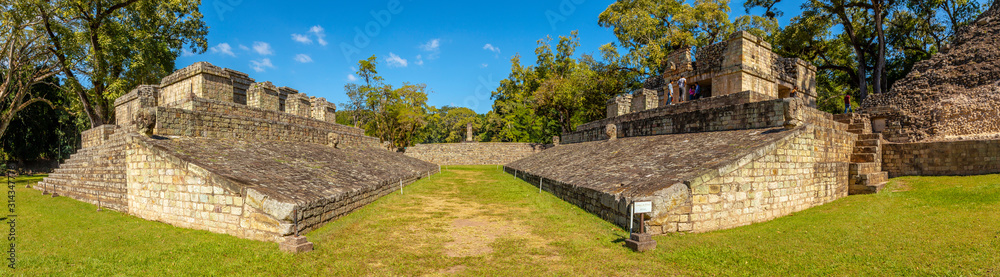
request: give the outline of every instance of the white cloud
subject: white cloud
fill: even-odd
[[[421,65],[421,67],[424,63],[424,61],[422,59],[422,55],[418,55],[416,56],[416,60],[415,64],[417,65]]]
[[[182,48],[181,55],[181,57],[185,57],[194,56],[195,54],[186,48]]]
[[[298,62],[303,63],[308,63],[313,62],[312,58],[309,56],[305,54],[297,54],[294,59]]]
[[[217,53],[234,57],[236,57],[237,56],[233,53],[232,48],[228,43],[221,43],[209,49],[213,53]]]
[[[311,44],[312,42],[312,38],[311,40],[308,36],[299,34],[292,34],[292,39],[297,42],[304,44]]]
[[[259,54],[265,56],[269,55],[273,55],[274,53],[271,47],[268,43],[262,42],[254,42],[253,46],[252,46],[254,51]]]
[[[440,46],[440,39],[433,39],[424,44],[420,45],[420,48],[425,51],[432,52],[438,51]]]
[[[395,54],[390,52],[388,58],[386,58],[387,62],[390,67],[406,67],[408,66],[408,62],[407,60],[402,58]]]
[[[309,32],[314,34],[316,35],[318,44],[325,46],[327,45],[327,41],[324,39],[326,35],[325,34],[325,30],[319,25],[317,25],[310,28]]]
[[[354,82],[358,80],[358,76],[357,78],[354,74],[348,74],[347,79],[350,82]]]
[[[486,68],[490,65],[486,63],[482,63],[484,64],[481,64],[481,65],[482,68]]]
[[[237,47],[240,47],[238,48],[245,51],[249,51],[249,47],[248,47],[244,45],[241,44]]]
[[[501,53],[500,49],[496,47],[491,44],[487,44],[482,48],[485,50],[493,52],[498,55]]]
[[[273,64],[272,63],[269,58],[265,58],[259,61],[253,60],[250,61],[251,65],[251,68],[257,72],[263,72],[268,68],[274,68]]]

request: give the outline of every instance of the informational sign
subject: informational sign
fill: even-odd
[[[648,213],[652,211],[652,202],[650,201],[646,201],[644,202],[634,202],[633,207],[633,214],[642,213]]]

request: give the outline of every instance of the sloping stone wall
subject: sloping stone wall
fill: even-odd
[[[275,111],[263,110],[230,103],[200,99],[193,99],[178,104],[176,108],[156,107],[157,120],[154,134],[164,136],[181,136],[218,138],[223,139],[304,142],[327,145],[332,143],[330,134],[338,134],[335,139],[340,147],[357,148],[382,148],[378,138],[363,136],[361,129]]]
[[[420,144],[406,149],[405,155],[428,162],[440,165],[503,165],[524,158],[552,147],[552,145],[548,145],[531,143],[498,143],[474,142],[472,143],[452,143],[430,144]]]
[[[702,232],[729,228],[765,221],[829,202],[847,196],[850,153],[858,136],[845,131],[808,124],[791,130],[765,129],[652,136],[568,145],[515,162],[505,167],[505,171],[536,186],[541,182],[542,189],[620,226],[628,226],[627,205],[633,201],[653,201],[654,210],[646,220],[647,231],[655,234],[673,232]],[[606,156],[618,157],[609,160]]]
[[[960,175],[975,175],[1000,173],[1000,140],[973,140],[969,141],[931,142],[909,143],[883,143],[882,169],[889,172],[889,176],[893,178],[903,176],[937,176]]]

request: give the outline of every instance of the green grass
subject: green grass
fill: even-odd
[[[167,276],[220,275],[259,276],[312,275],[329,276],[378,275],[473,275],[559,276],[572,275],[605,276],[723,275],[868,276],[907,275],[1000,275],[1000,175],[964,177],[910,177],[894,179],[887,192],[876,195],[852,196],[772,221],[718,232],[657,236],[658,249],[647,253],[634,253],[623,247],[624,231],[572,205],[489,166],[450,167],[444,172],[406,187],[405,194],[394,193],[306,235],[317,250],[296,256],[279,252],[275,243],[251,241],[209,232],[183,229],[111,211],[96,212],[96,207],[64,197],[51,198],[23,185],[39,181],[41,176],[17,179],[17,269],[0,272],[4,275],[44,276],[55,275]]]

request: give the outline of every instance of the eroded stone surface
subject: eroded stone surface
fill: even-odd
[[[884,133],[889,141],[898,142],[936,141],[970,139],[996,139],[1000,137],[1000,53],[1000,4],[995,3],[991,9],[981,15],[979,19],[958,31],[950,48],[914,65],[912,72],[905,78],[896,82],[888,93],[868,97],[862,104],[862,111],[871,114],[873,118],[886,118],[886,129]]]

